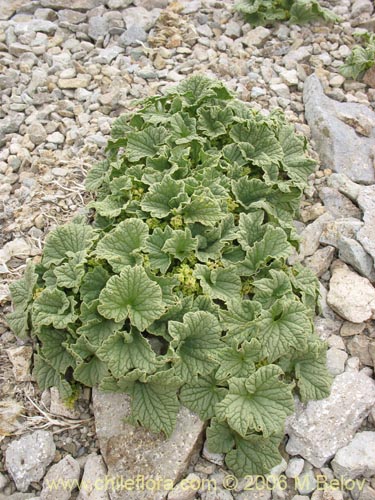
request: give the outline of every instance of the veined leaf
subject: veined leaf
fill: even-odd
[[[154,432],[163,432],[166,436],[170,436],[175,426],[179,408],[179,404],[177,396],[177,390],[181,384],[181,380],[174,375],[173,370],[161,371],[153,375],[145,376],[144,372],[136,369],[131,372],[126,376],[119,380],[119,385],[125,391],[132,395],[132,410],[130,419],[133,424],[139,423]]]
[[[283,355],[289,352],[291,348],[301,351],[305,350],[307,346],[307,338],[312,329],[311,321],[308,316],[306,309],[300,302],[293,300],[286,301],[280,300],[274,304],[270,310],[263,311],[262,317],[258,320],[257,325],[259,333],[258,338],[262,345],[262,356],[267,358],[272,363]]]
[[[96,237],[95,232],[91,226],[82,224],[71,223],[58,227],[50,232],[46,238],[42,262],[47,269],[52,264],[59,264],[66,259],[68,252],[76,254],[90,249]]]
[[[193,223],[198,222],[204,225],[212,226],[212,225],[221,220],[222,216],[221,208],[219,202],[213,198],[210,197],[209,191],[205,190],[205,192],[199,195],[193,194],[190,202],[185,205],[181,212],[186,223]]]
[[[266,438],[283,430],[285,418],[294,412],[294,402],[291,387],[280,381],[279,377],[284,373],[277,365],[269,365],[260,368],[248,378],[230,378],[229,383],[229,392],[223,400],[216,406],[218,419],[222,421],[226,419],[230,427],[243,437],[246,437],[249,431],[261,432]]]
[[[252,339],[250,342],[246,341],[239,345],[236,341],[232,341],[231,344],[220,351],[218,359],[219,363],[219,367],[215,375],[217,380],[227,380],[233,377],[248,378],[255,370],[255,363],[261,361],[261,346],[258,340]]]
[[[96,250],[96,254],[97,258],[107,260],[115,272],[119,272],[126,266],[130,266],[141,263],[140,251],[144,248],[149,232],[147,224],[137,219],[131,218],[124,221],[117,225],[115,229],[106,235],[98,244]]]
[[[109,319],[113,319],[117,322],[124,320],[129,317],[132,324],[142,331],[163,313],[165,308],[162,301],[162,292],[159,286],[150,279],[142,267],[136,266],[135,267],[125,266],[119,276],[114,276],[109,279],[105,287],[100,293],[98,310],[100,314]]]
[[[177,181],[173,179],[168,175],[166,175],[161,182],[151,186],[149,191],[144,195],[141,205],[143,211],[150,212],[152,217],[162,218],[167,216],[171,212],[173,208],[178,208],[182,202],[186,202],[188,198],[185,192],[185,186],[182,180]]]
[[[289,279],[286,273],[283,271],[272,269],[269,272],[270,278],[265,278],[254,281],[253,285],[255,289],[254,299],[261,303],[265,309],[269,309],[274,303],[276,301],[280,299],[288,299],[292,298],[292,287]]]
[[[221,299],[225,301],[239,299],[241,290],[241,279],[234,267],[220,268],[211,270],[206,266],[198,264],[195,267],[194,275],[200,280],[200,283],[204,292],[214,298]]]
[[[153,269],[159,269],[163,274],[167,271],[171,263],[171,256],[167,253],[162,250],[166,241],[170,239],[173,233],[173,231],[170,226],[166,226],[164,230],[157,227],[150,236],[146,240],[145,250],[149,255],[150,263]]]
[[[26,266],[26,268],[23,277],[17,281],[10,283],[9,288],[14,306],[16,310],[20,310],[25,311],[29,305],[32,300],[34,289],[36,285],[38,277],[35,271],[35,266],[33,262],[29,261]]]
[[[159,151],[159,145],[163,143],[167,135],[167,130],[163,127],[151,126],[141,131],[129,133],[127,136],[127,142],[126,151],[130,162],[136,162],[142,158],[155,156]]]
[[[148,341],[142,335],[139,331],[133,329],[129,332],[119,331],[107,338],[97,352],[98,357],[107,363],[109,369],[114,376],[118,378],[123,376],[132,369],[137,368],[147,373],[153,373],[156,369],[156,357]]]
[[[180,392],[180,400],[182,404],[197,414],[203,420],[207,420],[215,415],[215,407],[225,396],[227,392],[227,389],[223,387],[219,387],[214,375],[207,375],[183,386]]]
[[[37,381],[38,385],[41,390],[47,389],[51,387],[57,387],[59,391],[61,399],[68,399],[72,394],[72,388],[68,382],[63,378],[61,374],[50,365],[47,360],[40,355],[34,355],[34,365],[33,374]]]
[[[96,266],[85,274],[80,289],[80,295],[83,302],[88,304],[93,301],[99,298],[100,292],[104,287],[110,276],[104,268],[100,266]]]
[[[162,251],[172,255],[174,257],[181,261],[188,257],[197,249],[198,240],[192,237],[191,232],[189,228],[185,228],[185,231],[180,230],[176,230],[172,233],[170,238],[166,241],[162,248]]]
[[[74,311],[75,302],[73,296],[67,297],[64,292],[56,288],[52,289],[47,288],[41,292],[33,304],[32,317],[34,325],[51,325],[57,329],[63,329],[67,327],[69,323],[74,323],[77,317]]]
[[[38,337],[42,342],[42,346],[40,353],[43,358],[47,359],[50,365],[58,372],[64,375],[68,367],[75,367],[76,362],[74,358],[66,348],[66,346],[73,342],[73,338],[63,330],[57,330],[51,327],[42,327],[38,333]]]
[[[262,309],[261,304],[253,300],[245,300],[239,301],[233,300],[227,304],[228,310],[221,309],[219,313],[223,328],[228,331],[230,337],[234,337],[239,341],[248,339],[253,336],[256,331],[256,324],[255,320],[260,316]]]
[[[220,339],[221,329],[218,321],[214,315],[207,312],[200,311],[186,313],[182,323],[174,321],[169,321],[169,333],[172,339],[170,345],[179,357],[179,359],[175,366],[176,374],[184,380],[190,380],[193,373],[194,374],[208,375],[217,365],[215,358],[215,353],[225,346]]]

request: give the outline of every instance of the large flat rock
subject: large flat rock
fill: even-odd
[[[108,468],[108,478],[115,478],[115,489],[110,486],[108,490],[111,500],[160,500],[165,499],[172,484],[176,484],[182,477],[190,463],[199,452],[202,443],[205,424],[194,414],[185,408],[181,408],[177,421],[176,428],[171,437],[167,439],[160,434],[154,434],[141,427],[135,427],[125,422],[124,418],[130,415],[130,397],[124,394],[106,393],[93,389],[93,404],[97,434],[102,455]],[[152,481],[146,482],[150,478],[155,480],[160,479],[159,486],[153,492],[147,485],[152,486]],[[125,484],[126,480],[134,480],[133,491],[128,490]],[[132,483],[127,483],[130,488]]]
[[[324,93],[323,88],[317,76],[314,74],[307,78],[304,84],[303,96],[305,107],[305,115],[312,132],[320,158],[325,167],[330,168],[337,173],[346,174],[352,181],[367,185],[375,183],[374,155],[375,151],[375,113],[364,105],[355,103],[342,103],[329,98]]]
[[[320,468],[335,455],[337,451],[345,446],[350,442],[375,403],[375,381],[362,372],[345,372],[335,378],[329,398],[318,401],[311,401],[305,405],[298,405],[296,413],[287,419],[286,432],[290,437],[285,450],[291,455],[300,455],[316,467]]]

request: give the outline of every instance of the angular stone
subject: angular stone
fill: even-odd
[[[20,346],[18,347],[13,347],[6,350],[9,359],[12,364],[13,372],[16,381],[19,382],[31,381],[31,371],[30,371],[33,348],[30,346]]]
[[[62,9],[69,9],[82,11],[89,10],[93,9],[100,6],[102,4],[102,0],[41,0],[41,6],[57,10]]]
[[[347,265],[337,261],[337,265],[334,267],[332,276],[330,282],[330,288],[327,297],[328,305],[338,314],[343,318],[353,323],[361,323],[371,318],[375,312],[375,289],[367,279],[350,270]]]
[[[312,470],[303,473],[298,477],[298,481],[296,481],[296,485],[299,493],[302,495],[306,495],[311,493],[316,489],[317,483],[314,474]]]
[[[344,372],[346,362],[348,358],[348,354],[344,351],[340,349],[334,348],[330,348],[327,352],[327,367],[330,373],[334,376],[336,376]]]
[[[43,430],[39,430],[30,434],[24,435],[19,439],[11,442],[5,452],[5,463],[8,471],[15,483],[18,490],[25,493],[30,484],[35,481],[37,482],[41,480],[47,467],[52,461],[55,455],[56,449],[53,439],[52,433]]]
[[[38,122],[34,122],[29,126],[28,131],[29,136],[32,143],[36,145],[38,145],[42,143],[46,140],[47,134],[45,129],[42,124]]]
[[[161,10],[159,9],[146,10],[145,8],[141,7],[129,7],[123,11],[123,18],[125,22],[127,30],[128,29],[133,26],[137,26],[147,32],[154,26],[160,14]]]
[[[107,473],[107,468],[101,455],[94,454],[90,454],[87,458],[85,465],[80,487],[80,491],[76,500],[109,500],[108,494],[105,488],[95,487],[95,484],[104,486]]]
[[[32,32],[40,32],[48,34],[53,34],[57,28],[57,24],[47,20],[39,19],[33,19],[26,22],[19,22],[14,24],[14,31],[17,36],[23,35]]]
[[[58,86],[62,89],[72,89],[85,88],[87,87],[91,80],[91,75],[87,74],[81,74],[76,77],[77,78],[63,79],[59,79],[58,82]]]
[[[363,276],[368,277],[372,282],[375,279],[374,264],[372,257],[368,254],[366,252],[358,241],[350,238],[343,237],[338,240],[339,258],[344,262],[350,265],[358,272]]]
[[[93,16],[89,18],[88,29],[88,36],[94,40],[98,40],[100,37],[104,37],[108,32],[109,26],[109,24],[106,18],[102,16]]]
[[[305,80],[303,95],[305,106],[305,116],[311,130],[321,160],[325,167],[331,168],[335,172],[346,174],[352,181],[364,184],[373,184],[375,180],[374,158],[373,153],[375,134],[375,113],[364,105],[355,103],[341,103],[328,97],[324,94],[322,86],[317,76],[313,74]],[[362,137],[358,135],[355,128],[339,118],[340,114],[352,117],[354,123],[366,119],[374,123],[370,137]]]
[[[338,249],[338,243],[342,236],[352,238],[356,236],[359,231],[363,226],[363,222],[357,219],[353,218],[343,218],[335,221],[327,222],[324,227],[322,231],[320,239],[320,243],[333,246]]]
[[[242,39],[242,43],[247,46],[253,46],[257,47],[261,46],[270,35],[271,31],[265,27],[259,26],[255,28],[250,30]]]
[[[347,347],[350,354],[359,358],[360,362],[364,365],[373,367],[373,359],[370,353],[370,347],[373,349],[375,345],[375,340],[370,339],[369,337],[363,334],[359,334],[351,338],[348,342]]]
[[[121,47],[127,47],[133,45],[138,45],[143,42],[147,41],[147,34],[145,30],[140,26],[134,25],[125,30],[124,32],[119,38],[118,42]]]
[[[58,387],[51,387],[50,392],[50,411],[52,414],[62,416],[67,418],[76,419],[80,418],[80,413],[78,409],[75,404],[73,408],[67,407],[60,397]]]
[[[194,500],[202,482],[201,478],[197,474],[191,473],[179,483],[174,488],[168,495],[168,500]]]
[[[358,324],[349,322],[344,322],[342,326],[340,331],[340,335],[343,337],[348,337],[352,336],[357,335],[363,332],[366,327],[366,323],[362,323]]]
[[[317,250],[314,255],[304,260],[304,264],[313,271],[316,275],[318,277],[322,276],[329,268],[333,260],[335,253],[335,248],[331,246],[328,246]]]
[[[11,17],[13,16],[17,9],[23,6],[24,5],[29,3],[29,0],[13,0],[10,2],[0,2],[0,20],[7,20]]]
[[[375,66],[374,66],[368,70],[367,71],[364,76],[363,78],[363,82],[370,87],[375,88]]]
[[[290,437],[286,447],[287,454],[300,455],[316,467],[320,468],[336,454],[337,450],[348,444],[370,411],[375,402],[375,381],[363,373],[353,372],[346,372],[336,377],[333,383],[330,396],[320,401],[311,401],[306,405],[298,404],[296,413],[287,419],[286,432]]]
[[[358,204],[364,213],[363,217],[364,225],[358,232],[357,238],[364,248],[371,256],[375,261],[375,186],[366,186],[361,189],[358,198]]]
[[[43,486],[40,497],[41,500],[69,500],[71,496],[72,491],[78,487],[80,475],[80,465],[71,455],[67,455],[61,460],[50,468],[44,478],[43,482]],[[65,484],[59,484],[61,480],[68,482]],[[72,488],[67,488],[66,484],[70,484]],[[54,486],[58,483],[58,487]]]
[[[357,200],[360,190],[362,186],[351,181],[345,174],[340,174],[334,173],[328,178],[327,182],[328,186],[338,189],[339,191],[353,201]]]
[[[318,250],[322,233],[328,223],[334,220],[333,219],[332,215],[328,213],[324,213],[313,222],[305,227],[307,228],[302,231],[301,236],[302,241],[301,242],[298,256],[298,260],[302,260],[306,257],[308,257],[312,255]]]
[[[159,477],[169,480],[158,491],[136,490],[126,492],[126,498],[132,500],[162,500],[171,488],[171,483],[176,484],[183,476],[190,462],[198,453],[202,442],[205,425],[197,416],[185,408],[181,408],[178,417],[176,427],[171,437],[166,439],[160,434],[155,434],[141,427],[135,427],[123,421],[130,413],[130,399],[127,395],[114,393],[104,393],[93,388],[93,404],[96,426],[96,431],[99,441],[101,452],[108,468],[108,475],[112,477],[121,476],[125,479],[134,479],[140,474],[146,479]],[[109,489],[110,500],[122,500],[125,496],[122,490]]]
[[[299,49],[289,51],[284,57],[283,60],[285,66],[288,70],[296,67],[298,63],[299,63],[303,61],[311,56],[312,48],[309,46],[302,46],[298,48]]]
[[[17,133],[21,125],[25,119],[24,115],[20,113],[13,113],[8,115],[2,119],[0,119],[0,147],[5,143],[5,135],[12,133]]]
[[[353,440],[346,446],[338,450],[331,464],[336,477],[338,478],[342,477],[346,479],[355,479],[359,477],[371,477],[375,475],[375,432],[365,431],[356,434]]]
[[[351,217],[361,219],[362,213],[360,209],[355,205],[345,196],[336,189],[331,187],[324,187],[319,190],[319,196],[321,200],[322,200],[327,211],[331,213],[335,218],[346,218]]]

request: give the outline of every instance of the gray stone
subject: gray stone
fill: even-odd
[[[286,69],[292,69],[296,67],[298,63],[300,63],[311,56],[312,48],[309,46],[302,46],[298,48],[299,49],[289,51],[284,57],[283,60]]]
[[[312,470],[303,473],[298,477],[296,481],[296,485],[298,492],[302,495],[307,495],[311,493],[316,489],[317,483],[314,474]]]
[[[336,218],[349,218],[349,217],[361,219],[362,213],[360,209],[349,200],[346,196],[341,193],[336,189],[331,187],[324,187],[319,190],[319,197],[323,202],[326,209],[328,211]]]
[[[141,26],[133,25],[129,29],[125,30],[123,34],[120,37],[118,41],[119,45],[123,47],[126,47],[134,45],[139,45],[147,40],[147,34],[145,30]]]
[[[101,451],[108,468],[108,475],[112,477],[122,476],[124,480],[136,478],[140,473],[145,479],[159,477],[168,479],[169,487],[171,482],[176,483],[182,478],[190,462],[198,453],[201,446],[205,424],[194,414],[185,408],[181,408],[177,420],[176,428],[170,438],[166,439],[160,434],[154,434],[142,427],[134,427],[123,420],[130,415],[130,399],[126,394],[104,393],[93,388],[93,405],[97,435]],[[129,500],[157,500],[165,498],[168,490],[162,485],[158,491],[129,491],[125,494]],[[112,500],[118,500],[123,499],[123,492],[110,489],[109,494]]]
[[[375,289],[367,278],[365,278],[350,270],[346,264],[337,261],[337,265],[335,265],[330,282],[330,288],[327,297],[328,305],[338,314],[344,319],[353,323],[361,323],[371,318],[375,312]]]
[[[271,33],[271,31],[264,27],[260,26],[250,30],[246,35],[242,37],[241,42],[246,46],[253,46],[258,47],[264,44],[264,43]]]
[[[309,268],[315,273],[317,277],[321,277],[329,268],[333,260],[335,253],[335,248],[331,246],[327,246],[316,251],[313,256],[306,258],[304,262],[304,265]]]
[[[371,256],[375,261],[375,185],[361,188],[358,198],[358,203],[364,214],[363,216],[364,226],[358,231],[357,238],[364,248]]]
[[[109,9],[113,10],[120,9],[124,9],[131,5],[133,2],[133,0],[107,0],[107,2],[106,3],[109,8]]]
[[[344,322],[340,330],[340,335],[343,337],[348,337],[352,336],[357,335],[363,332],[366,327],[366,323],[362,323],[358,324],[349,322]]]
[[[168,495],[168,500],[194,500],[199,489],[202,481],[201,477],[194,473],[190,473],[178,484],[174,488]]]
[[[373,367],[373,359],[370,353],[370,348],[374,350],[375,344],[375,340],[370,339],[369,337],[363,334],[359,334],[351,338],[350,339],[347,344],[347,347],[350,354],[359,358],[360,362],[365,365]]]
[[[50,387],[50,411],[52,414],[62,416],[68,418],[75,419],[79,419],[80,415],[79,409],[77,408],[77,404],[74,405],[73,408],[67,406],[63,401],[60,396],[59,391],[57,387]]]
[[[123,11],[123,18],[125,22],[127,30],[128,29],[135,26],[141,28],[147,32],[154,26],[160,14],[161,10],[157,9],[148,10],[142,7],[129,7]]]
[[[211,452],[208,448],[207,443],[207,441],[205,441],[202,453],[203,458],[204,458],[210,462],[217,465],[224,465],[224,458],[225,460],[224,454]]]
[[[59,9],[65,9],[80,10],[78,11],[85,10],[90,10],[100,6],[102,4],[102,0],[41,0],[40,2],[42,7],[45,7],[58,10]]]
[[[35,497],[35,493],[20,493],[18,492],[11,495],[7,495],[0,493],[0,500],[34,500],[38,498],[39,497]]]
[[[0,147],[5,143],[5,138],[7,134],[13,133],[17,133],[21,125],[24,121],[25,117],[22,113],[13,113],[8,115],[2,119],[0,119]]]
[[[298,85],[299,80],[298,73],[295,69],[290,69],[292,70],[284,70],[280,72],[280,76],[283,81],[289,86],[294,86]]]
[[[275,92],[277,96],[287,99],[290,99],[290,92],[289,88],[286,84],[282,83],[277,83],[279,84],[272,84],[270,85],[270,89]]]
[[[12,347],[6,350],[9,359],[12,364],[13,373],[16,381],[20,382],[31,381],[31,369],[30,371],[32,357],[33,353],[33,348],[30,346],[21,346],[17,347]]]
[[[185,15],[187,14],[191,14],[197,12],[201,9],[202,3],[201,5],[201,0],[182,0],[179,2],[183,7],[183,9],[181,13]]]
[[[345,368],[345,364],[348,358],[348,354],[343,350],[332,347],[332,348],[328,349],[327,354],[327,367],[330,373],[334,376],[336,376],[344,372]]]
[[[332,175],[328,177],[327,182],[328,186],[339,190],[343,194],[353,201],[357,200],[360,190],[362,186],[353,182],[344,174],[333,173]]]
[[[76,78],[72,78],[64,79],[60,78],[58,81],[58,86],[62,89],[71,89],[86,88],[89,84],[91,80],[91,75],[87,74],[79,74]]]
[[[343,237],[338,240],[339,257],[341,260],[350,265],[358,272],[363,276],[367,277],[373,282],[375,278],[374,267],[374,262],[371,256],[364,250],[362,246],[359,242],[355,240],[350,238]]]
[[[301,242],[298,256],[298,260],[302,260],[306,257],[313,255],[319,248],[321,235],[327,224],[333,220],[332,215],[328,213],[324,213],[313,222],[304,229],[301,234],[302,241]]]
[[[342,321],[338,321],[333,319],[327,318],[316,317],[314,321],[315,328],[316,332],[322,340],[327,340],[330,336],[338,334],[342,325]]]
[[[28,128],[28,132],[30,139],[33,144],[38,145],[42,143],[46,140],[47,134],[45,129],[41,123],[37,122],[33,122]]]
[[[54,144],[63,144],[65,140],[64,136],[62,133],[58,132],[53,132],[53,133],[47,136],[46,140]]]
[[[285,474],[288,478],[295,478],[301,474],[304,466],[304,459],[300,458],[291,458],[286,469]]]
[[[170,0],[135,0],[131,3],[138,7],[139,6],[143,7],[148,10],[151,10],[155,8],[161,9],[165,9],[168,5],[170,2]]]
[[[56,448],[53,440],[52,433],[43,430],[39,430],[30,434],[24,435],[19,439],[11,442],[5,452],[5,463],[8,471],[15,483],[18,490],[22,492],[26,491],[31,483],[40,481],[44,475],[47,467],[52,461],[56,452]]]
[[[85,465],[80,487],[80,491],[76,500],[109,500],[108,494],[105,488],[95,488],[95,483],[100,486],[105,480],[107,472],[107,468],[102,457],[94,453],[88,456]]]
[[[109,27],[109,24],[106,18],[102,16],[94,16],[89,18],[88,29],[88,33],[89,37],[96,41],[97,40],[101,37],[105,37],[107,35]]]
[[[352,7],[351,12],[351,16],[354,20],[355,19],[363,14],[367,14],[371,15],[374,9],[373,4],[370,0],[355,0]]]
[[[357,219],[353,218],[343,218],[337,220],[326,223],[322,231],[320,239],[320,243],[333,246],[338,249],[339,240],[343,237],[354,238],[363,226],[363,222]]]
[[[57,24],[47,20],[39,19],[33,19],[26,22],[18,22],[13,24],[14,28],[14,31],[17,36],[24,35],[31,32],[40,32],[45,33],[50,35],[54,33],[57,28]]]
[[[271,491],[267,489],[260,489],[258,490],[254,489],[256,490],[251,490],[242,492],[239,494],[235,495],[236,500],[271,500]]]
[[[340,478],[341,477],[348,479],[355,479],[359,477],[371,477],[375,475],[375,432],[365,431],[356,434],[353,440],[346,446],[338,450],[331,464],[336,477]]]
[[[104,64],[109,64],[115,59],[122,53],[125,51],[122,47],[115,45],[112,46],[108,47],[99,51],[98,55],[93,58],[93,62],[95,63]]]
[[[331,168],[334,172],[346,174],[352,181],[364,184],[371,184],[375,182],[375,176],[373,150],[375,135],[375,113],[364,105],[355,103],[341,103],[329,98],[324,94],[322,86],[317,76],[313,74],[305,80],[303,94],[305,106],[305,115],[311,130],[321,160],[326,167]],[[370,137],[362,137],[356,132],[355,124],[360,123],[364,118],[374,123]],[[352,124],[342,120],[343,115],[352,117]]]
[[[61,460],[50,468],[44,478],[43,482],[43,486],[40,497],[41,500],[69,500],[71,496],[72,491],[78,487],[80,475],[80,465],[71,455],[67,455]],[[62,480],[71,485],[71,488],[67,488],[65,483],[60,484],[58,482]],[[59,484],[57,488],[55,484]]]
[[[300,455],[316,467],[320,468],[336,454],[337,450],[348,444],[370,411],[375,402],[375,382],[365,374],[356,372],[345,372],[336,377],[333,383],[330,396],[320,401],[311,401],[306,405],[298,404],[296,413],[287,419],[286,429],[289,439],[286,448],[287,453],[294,455]]]
[[[82,13],[74,10],[66,9],[62,9],[57,12],[58,18],[60,23],[65,22],[65,23],[74,24],[78,24],[82,23],[86,20],[87,16],[85,13]]]

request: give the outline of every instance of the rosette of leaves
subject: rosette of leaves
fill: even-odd
[[[363,45],[356,45],[345,61],[345,62],[339,69],[340,73],[346,78],[358,80],[362,79],[366,72],[375,65],[375,33],[365,32],[367,33],[353,33],[357,38],[362,41]]]
[[[292,24],[305,24],[311,22],[322,20],[329,22],[334,22],[339,21],[339,17],[327,8],[322,7],[318,0],[239,0],[235,5],[235,9],[242,14],[245,20],[250,24],[254,26],[261,26],[270,25],[280,21],[288,21]]]
[[[282,438],[285,418],[294,411],[294,392],[304,401],[327,397],[331,381],[326,369],[326,347],[312,330],[318,295],[318,282],[308,269],[288,266],[286,260],[299,244],[293,223],[308,176],[316,166],[306,154],[306,141],[277,112],[266,118],[237,99],[220,82],[197,76],[186,80],[164,95],[145,99],[137,110],[115,120],[106,160],[94,166],[86,177],[86,189],[96,195],[90,206],[94,216],[90,224],[80,217],[49,232],[40,264],[29,263],[23,278],[11,285],[14,310],[7,318],[13,330],[21,339],[31,334],[36,346],[34,373],[41,389],[57,386],[65,399],[71,397],[75,385],[98,386],[103,390],[124,392],[132,396],[131,422],[170,436],[181,404],[211,423],[207,432],[209,447],[213,452],[226,452],[226,463],[237,475],[265,473],[280,462],[278,447]]]

